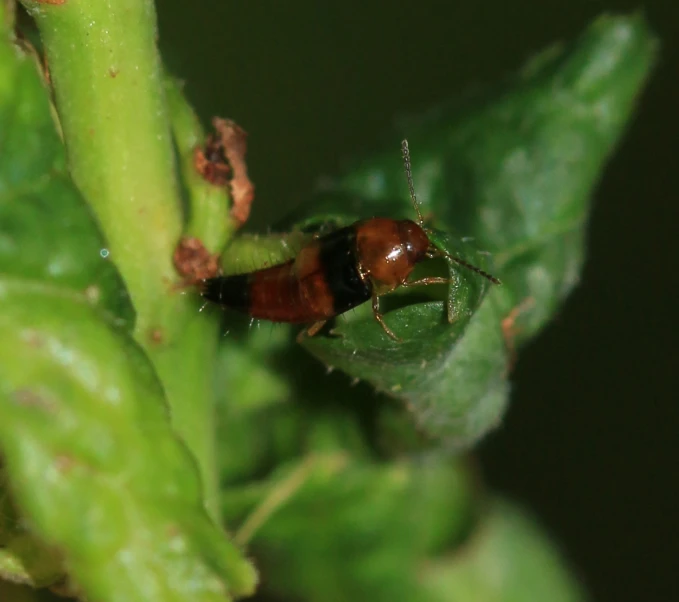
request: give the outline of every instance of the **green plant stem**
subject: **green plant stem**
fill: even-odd
[[[213,424],[213,397],[210,379],[215,343],[215,326],[208,316],[199,315],[191,297],[172,290],[176,278],[171,257],[182,230],[182,215],[161,65],[155,42],[157,33],[154,6],[152,0],[70,0],[60,5],[24,0],[24,5],[37,22],[44,44],[72,175],[97,217],[108,244],[110,255],[124,278],[137,313],[135,336],[149,354],[165,387],[176,431],[183,437],[199,463],[212,515],[217,516]]]
[[[165,301],[159,293],[175,278],[171,261],[173,249],[181,232],[181,207],[175,174],[173,152],[162,83],[162,71],[155,43],[156,30],[154,6],[151,0],[70,0],[62,5],[24,3],[37,21],[45,47],[51,79],[53,83],[72,176],[95,212],[108,239],[110,256],[123,274],[137,311],[138,331],[154,327],[156,311]]]
[[[229,214],[230,197],[227,188],[216,186],[207,181],[196,169],[194,159],[194,149],[205,144],[206,136],[198,118],[182,93],[181,84],[169,76],[166,81],[166,90],[172,128],[179,155],[180,165],[189,200],[186,235],[200,238],[205,247],[212,253],[219,253],[227,241],[236,230],[237,224]]]

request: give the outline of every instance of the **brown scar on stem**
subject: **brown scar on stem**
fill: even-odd
[[[70,472],[75,466],[76,462],[71,456],[64,454],[59,454],[54,459],[54,463],[55,467],[59,472],[64,473]]]
[[[199,283],[203,280],[219,275],[219,254],[213,254],[208,251],[200,239],[193,237],[183,237],[176,246],[173,256],[173,262],[176,270],[182,278],[182,282],[176,288],[181,288]]]
[[[215,117],[212,122],[216,134],[210,134],[203,149],[199,147],[194,150],[194,164],[198,172],[208,181],[214,185],[222,187],[229,186],[232,203],[230,214],[240,227],[247,221],[254,197],[254,185],[248,177],[247,168],[245,157],[247,150],[247,132],[231,120]]]
[[[204,147],[197,146],[194,150],[194,155],[193,157],[195,170],[207,181],[211,184],[220,188],[227,187],[229,182],[233,176],[232,168],[226,158],[224,146],[221,139],[214,134],[210,134],[207,139]]]
[[[46,343],[46,338],[39,331],[32,329],[27,329],[22,332],[22,339],[25,343],[31,347],[35,348],[39,348],[43,347]]]
[[[47,86],[51,89],[52,85],[51,77],[48,60],[46,53],[41,58],[41,66],[44,79]]]
[[[55,405],[53,401],[34,389],[25,388],[16,390],[13,392],[12,397],[16,402],[25,407],[32,407],[45,410],[51,412],[55,411]]]
[[[248,219],[252,202],[254,198],[254,186],[248,177],[245,157],[247,150],[247,133],[233,121],[216,118],[212,121],[215,129],[220,135],[223,142],[226,157],[233,170],[233,177],[230,182],[232,205],[230,212],[231,216],[242,226]]]
[[[68,1],[66,0],[35,0],[40,4],[55,5],[55,6],[64,4]]]
[[[530,309],[535,305],[535,299],[532,297],[527,297],[513,308],[501,322],[501,328],[506,347],[509,357],[507,367],[507,372],[511,372],[517,360],[517,354],[514,339],[520,333],[521,329],[515,326],[517,320],[521,314]]]
[[[166,526],[166,533],[168,537],[172,538],[180,536],[182,532],[179,526],[175,523],[171,523]]]

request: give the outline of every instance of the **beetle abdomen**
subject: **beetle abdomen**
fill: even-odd
[[[204,280],[201,293],[205,299],[258,318],[279,322],[302,323],[328,319],[345,312],[369,299],[372,294],[372,286],[369,280],[361,276],[357,253],[355,227],[346,227],[324,236],[303,248],[295,259],[282,264],[244,274],[219,277]]]

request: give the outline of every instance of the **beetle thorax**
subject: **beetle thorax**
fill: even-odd
[[[358,258],[362,273],[372,281],[379,294],[393,290],[405,282],[417,263],[426,257],[429,241],[425,233],[419,225],[410,220],[395,220],[384,218],[374,218],[360,223],[357,227],[357,242]]]

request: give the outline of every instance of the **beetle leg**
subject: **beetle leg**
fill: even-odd
[[[424,285],[439,284],[448,284],[454,286],[457,282],[456,278],[434,277],[425,277],[420,279],[412,281],[406,281],[402,283],[402,287],[408,287]],[[450,324],[454,323],[457,319],[457,314],[454,302],[450,294],[446,302],[447,312],[447,319]]]
[[[412,281],[405,281],[400,285],[406,287],[425,285],[438,284],[449,284],[455,281],[448,278],[442,277],[427,277],[419,279]]]
[[[315,322],[307,328],[300,331],[296,338],[297,343],[301,343],[306,336],[311,337],[315,336],[325,325],[327,322],[327,320],[324,320]]]
[[[402,342],[402,339],[395,335],[391,330],[386,324],[382,315],[379,310],[379,298],[376,294],[372,298],[372,308],[374,316],[389,337],[398,342]]]

